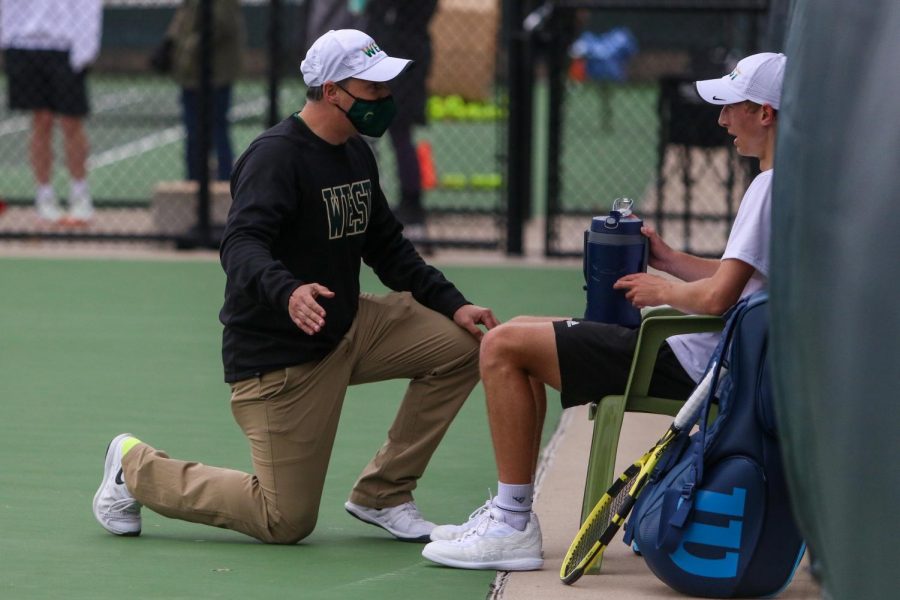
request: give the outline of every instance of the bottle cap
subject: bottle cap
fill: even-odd
[[[632,214],[632,210],[634,203],[633,199],[625,197],[621,197],[615,199],[612,205],[612,211],[620,213],[620,218],[625,218]]]

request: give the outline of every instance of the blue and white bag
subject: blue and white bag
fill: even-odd
[[[712,424],[706,424],[713,393],[701,412],[700,427],[680,453],[664,459],[638,500],[626,528],[626,544],[634,541],[651,570],[670,587],[689,595],[723,598],[777,595],[790,581],[805,548],[792,514],[777,437],[767,353],[768,337],[768,295],[763,291],[741,300],[731,311],[717,349],[709,365],[715,370],[712,388],[718,400],[718,414]]]

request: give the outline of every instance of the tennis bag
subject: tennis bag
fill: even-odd
[[[772,399],[772,387],[767,357],[768,335],[767,292],[759,292],[741,300],[731,311],[709,368],[714,370],[712,390],[702,410],[699,430],[690,437],[689,442],[661,461],[639,498],[626,527],[625,543],[634,542],[654,575],[674,589],[688,595],[719,598],[766,596],[777,594],[789,583],[806,547],[792,515],[777,436]],[[714,394],[718,400],[718,413],[711,425],[707,417]]]

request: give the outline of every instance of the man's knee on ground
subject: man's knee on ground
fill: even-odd
[[[265,535],[259,539],[267,544],[291,545],[297,543],[310,535],[314,529],[316,524],[316,517],[301,518],[295,522],[288,522],[283,520],[279,523],[271,527]]]

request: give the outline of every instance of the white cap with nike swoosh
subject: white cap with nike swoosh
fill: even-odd
[[[732,104],[748,100],[761,104],[768,104],[778,111],[779,107],[786,62],[786,55],[779,53],[759,53],[747,57],[738,62],[734,70],[729,74],[717,79],[697,81],[696,86],[699,95],[708,103],[720,105]]]

